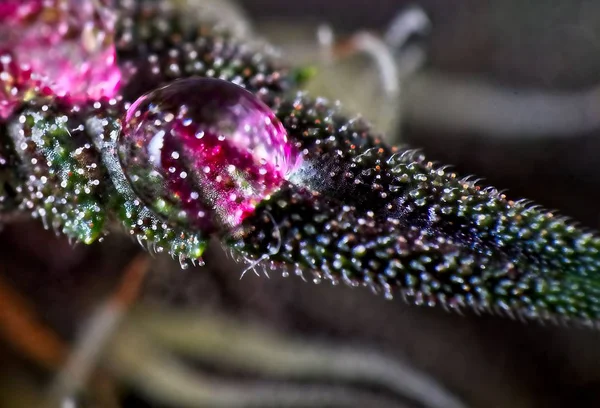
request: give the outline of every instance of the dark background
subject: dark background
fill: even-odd
[[[363,290],[307,284],[296,278],[284,279],[274,274],[269,280],[250,276],[239,281],[239,267],[224,259],[217,249],[208,254],[206,268],[180,271],[176,262],[160,258],[154,264],[155,273],[147,286],[145,297],[180,305],[189,303],[211,310],[225,311],[243,319],[257,320],[289,334],[327,339],[346,344],[368,346],[404,359],[432,375],[474,407],[600,407],[600,334],[589,330],[521,323],[498,317],[459,316],[442,311],[406,306],[400,299],[386,301]],[[489,0],[425,0],[411,3],[422,5],[434,24],[428,43],[428,67],[444,72],[466,74],[515,87],[580,90],[600,82],[600,3],[590,0]],[[496,187],[508,189],[510,197],[527,197],[574,218],[587,227],[598,228],[600,212],[598,207],[600,131],[555,139],[545,138],[507,140],[483,134],[434,131],[408,126],[403,129],[403,137],[416,147],[422,147],[430,158],[455,165],[461,174],[477,174]],[[110,237],[102,244],[74,249],[33,222],[7,228],[0,236],[0,266],[12,283],[32,300],[45,321],[66,338],[73,338],[78,323],[90,313],[100,295],[113,286],[120,269],[138,248],[124,238]],[[348,32],[363,28],[382,29],[405,1],[246,0],[242,2],[256,22],[281,18],[331,23],[337,29]],[[0,353],[10,354],[10,347]]]

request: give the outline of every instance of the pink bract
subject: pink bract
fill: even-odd
[[[0,102],[5,106],[17,104],[25,91],[32,91],[35,86],[41,84],[49,88],[54,95],[68,95],[75,102],[115,96],[119,88],[121,73],[117,65],[115,44],[113,40],[116,16],[113,11],[102,2],[97,0],[31,0],[27,1],[15,0],[7,0],[0,3],[0,47],[22,73],[16,73],[13,66],[12,85],[20,91],[9,90],[7,98],[6,92],[0,94]],[[6,78],[0,78],[1,88],[7,88]],[[17,78],[27,78],[20,82],[13,82]],[[0,113],[5,118],[7,109]]]

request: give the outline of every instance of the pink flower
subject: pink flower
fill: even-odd
[[[24,92],[35,92],[35,88],[42,85],[49,88],[52,94],[60,96],[67,95],[75,102],[106,97],[113,97],[117,94],[121,78],[121,74],[116,62],[116,51],[113,39],[116,16],[113,11],[96,0],[31,0],[27,1],[9,0],[0,4],[0,50],[7,50],[14,65],[10,70],[12,74],[0,79],[0,85],[4,89],[11,88],[10,92],[0,92],[0,105],[4,107],[4,112],[0,111],[0,116],[6,117],[10,110],[5,107],[17,104],[23,100]],[[6,72],[8,67],[4,66],[0,72]],[[15,92],[14,87],[21,90]]]

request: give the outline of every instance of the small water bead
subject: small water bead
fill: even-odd
[[[238,85],[222,80],[207,78],[190,78],[179,80],[145,95],[132,104],[126,115],[123,132],[118,142],[118,152],[122,167],[136,194],[156,214],[169,222],[209,232],[219,230],[224,231],[238,226],[247,215],[252,213],[256,204],[278,189],[300,165],[301,157],[287,137],[285,129],[270,109],[254,95]]]

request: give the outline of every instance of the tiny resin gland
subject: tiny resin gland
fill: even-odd
[[[300,155],[288,138],[285,129],[270,109],[252,93],[233,83],[217,79],[195,77],[176,81],[142,96],[130,106],[126,114],[123,131],[117,143],[118,155],[123,171],[137,196],[160,218],[172,225],[177,225],[208,233],[217,231],[226,232],[240,225],[245,217],[253,212],[256,205],[285,184],[288,178],[300,165]]]
[[[48,86],[54,95],[67,95],[76,103],[84,102],[89,99],[111,98],[117,95],[121,77],[121,73],[116,60],[116,48],[114,42],[116,11],[103,5],[104,0],[5,0],[0,3],[0,55],[3,59],[3,73],[0,77],[0,85],[4,88],[9,88],[9,92],[0,92],[0,114],[2,118],[8,117],[13,106],[38,94],[37,90],[40,85]],[[7,66],[9,62],[17,66],[22,75],[7,75]]]

